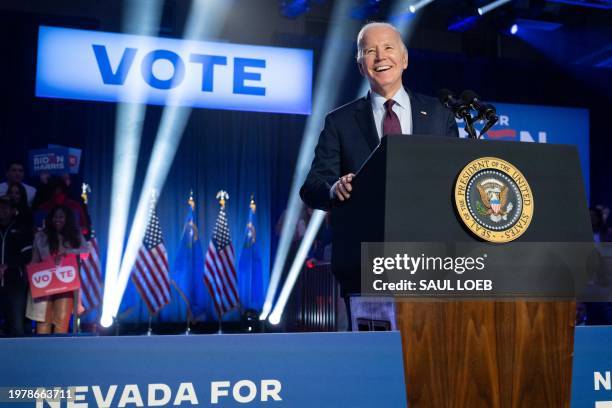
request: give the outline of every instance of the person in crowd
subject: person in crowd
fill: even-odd
[[[57,205],[50,210],[45,220],[45,228],[35,234],[33,247],[32,262],[39,262],[51,258],[58,266],[67,254],[79,254],[82,258],[87,256],[88,252],[87,244],[77,224],[72,210],[65,205]],[[30,295],[27,307],[27,317],[37,322],[36,327],[36,334],[64,333],[68,332],[70,318],[73,308],[73,293],[69,292],[33,300]]]
[[[34,216],[35,220],[35,227],[41,228],[43,221],[51,209],[59,205],[70,208],[81,231],[83,235],[87,236],[89,233],[89,218],[85,212],[82,205],[77,201],[69,197],[68,188],[63,178],[55,176],[49,179],[49,184],[51,195],[49,199],[41,204],[36,211]]]
[[[52,194],[50,190],[49,179],[50,181],[51,175],[47,172],[40,172],[38,176],[38,183],[36,189],[36,193],[33,201],[31,207],[34,212],[39,208],[41,204],[51,199]]]
[[[25,174],[24,167],[22,163],[17,162],[13,162],[9,164],[6,173],[6,182],[0,183],[0,196],[6,195],[8,188],[9,183],[18,183],[22,185],[26,191],[28,205],[31,206],[33,201],[36,194],[36,189],[33,187],[24,183],[23,182]]]
[[[14,216],[15,210],[14,203],[6,196],[2,196],[0,202],[0,314],[4,319],[5,323],[4,327],[6,335],[14,337],[24,336],[26,333],[25,328],[26,324],[25,315],[27,291],[27,277],[25,265],[30,262],[32,243],[31,231],[18,224]]]
[[[22,184],[12,182],[9,183],[6,196],[10,199],[14,206],[16,211],[15,216],[17,223],[24,227],[29,231],[32,231],[33,227],[33,215],[27,201],[26,190]]]

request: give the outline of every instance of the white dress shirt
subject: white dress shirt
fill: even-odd
[[[401,87],[392,98],[395,102],[392,108],[395,113],[398,116],[403,134],[412,134],[412,120],[410,100],[409,96],[405,89]],[[370,91],[370,97],[376,129],[380,139],[383,135],[383,123],[386,112],[384,104],[387,99],[373,91]]]
[[[401,87],[392,98],[396,102],[392,108],[398,117],[403,134],[412,134],[412,120],[410,100],[409,96],[405,89]],[[370,91],[370,97],[376,129],[380,140],[383,135],[383,123],[386,112],[384,104],[387,100],[382,96],[373,91]],[[335,199],[335,189],[336,183],[330,189],[330,199]]]

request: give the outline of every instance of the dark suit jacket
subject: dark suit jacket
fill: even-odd
[[[343,175],[350,173],[356,173],[380,142],[376,129],[370,101],[369,96],[360,98],[329,113],[326,118],[324,128],[321,132],[310,171],[300,191],[301,198],[309,207],[326,210],[331,207],[330,192],[331,186]],[[452,112],[434,98],[407,91],[410,99],[413,129],[411,133],[421,135],[433,135],[458,137],[458,129]]]

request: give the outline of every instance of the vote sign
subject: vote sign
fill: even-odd
[[[56,265],[53,256],[39,263],[30,263],[27,267],[28,278],[31,290],[32,298],[37,298],[61,293],[70,292],[80,288],[80,282],[76,257],[74,254],[69,254],[63,257],[59,265]]]
[[[36,77],[36,96],[52,98],[189,106],[204,108],[299,114],[311,114],[311,106],[313,54],[311,50],[152,37],[44,26],[39,29]]]

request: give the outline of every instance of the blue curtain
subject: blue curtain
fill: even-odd
[[[194,110],[181,142],[168,177],[158,202],[158,213],[170,262],[171,276],[176,272],[174,266],[188,208],[185,204],[191,189],[194,193],[201,244],[205,253],[210,239],[219,208],[215,193],[222,189],[228,192],[230,197],[226,205],[232,239],[236,255],[236,269],[243,248],[244,228],[247,222],[250,197],[254,196],[257,203],[257,239],[262,256],[263,286],[267,288],[273,244],[273,228],[286,203],[294,168],[295,156],[301,137],[305,121],[303,116],[245,112]],[[136,290],[130,282],[124,296],[120,311],[121,320],[129,322],[144,321],[148,319],[147,311]],[[155,127],[159,114],[159,108],[150,108],[152,114],[148,115],[143,144],[140,154],[141,161],[137,183],[143,180],[143,172],[155,134]],[[107,219],[108,199],[92,205],[92,213]],[[90,179],[98,178],[97,167],[92,166]],[[235,319],[239,316],[235,313],[226,315],[227,320]],[[208,313],[209,319],[214,319],[214,314]],[[109,183],[106,179],[99,183]]]

